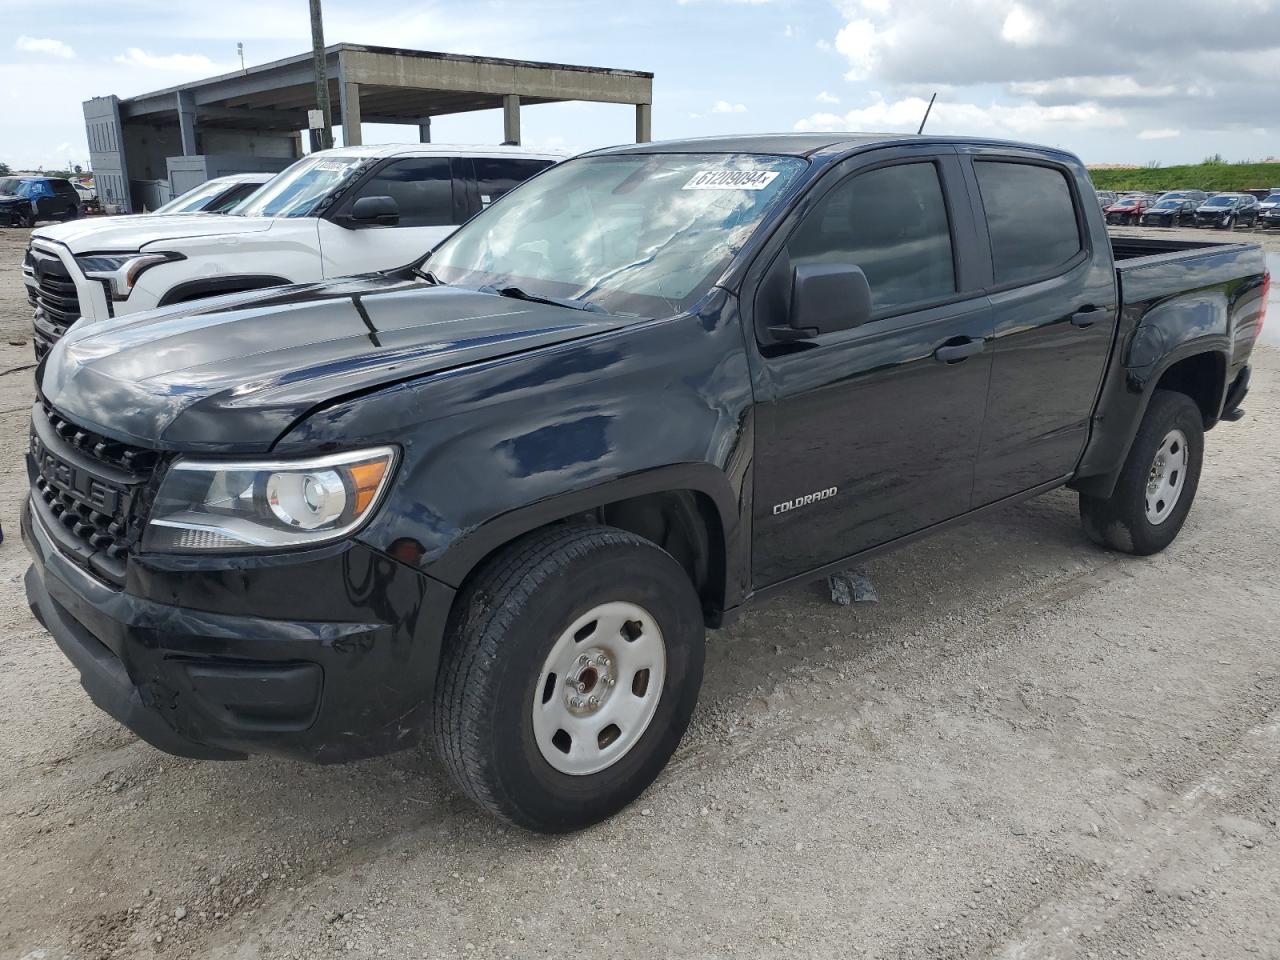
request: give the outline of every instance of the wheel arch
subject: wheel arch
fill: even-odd
[[[740,541],[738,501],[725,474],[710,464],[684,464],[647,471],[534,503],[494,518],[465,534],[426,570],[430,575],[460,590],[487,562],[514,542],[543,529],[565,523],[588,522],[616,527],[649,539],[671,554],[688,572],[703,605],[705,619],[710,626],[719,626],[722,611],[737,603],[740,578],[733,573],[743,556],[733,546]]]

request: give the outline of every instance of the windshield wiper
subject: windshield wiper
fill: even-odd
[[[415,267],[413,271],[415,275],[433,285],[447,285],[431,272],[422,270]]]
[[[477,292],[502,296],[532,302],[542,303],[559,306],[581,311],[603,314],[607,314],[606,310],[599,305],[584,299],[568,299],[534,294],[514,285],[500,286],[494,282],[477,288]]]

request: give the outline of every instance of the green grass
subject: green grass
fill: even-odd
[[[1152,168],[1093,170],[1090,174],[1097,190],[1160,192],[1177,189],[1200,189],[1208,191],[1240,191],[1255,188],[1280,187],[1280,163],[1202,163],[1200,164]]]

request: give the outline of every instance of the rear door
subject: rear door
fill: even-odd
[[[423,258],[429,250],[450,234],[465,217],[460,186],[455,197],[455,180],[461,180],[460,160],[442,156],[392,158],[374,170],[319,223],[324,277],[329,278],[394,268]],[[400,220],[396,226],[355,223],[349,218],[355,200],[370,196],[391,196],[399,208]]]
[[[768,586],[968,511],[990,369],[991,315],[981,283],[968,262],[975,243],[968,198],[959,162],[950,147],[924,145],[880,151],[847,160],[815,186],[797,222],[782,229],[748,274],[743,290],[752,303],[752,322],[758,342],[752,575],[755,587]],[[863,269],[872,288],[873,317],[859,327],[793,343],[770,342],[768,327],[785,324],[794,267],[812,262],[853,264]]]
[[[988,268],[995,339],[990,388],[974,486],[975,508],[1072,474],[1089,434],[1090,420],[1113,338],[1117,314],[1115,277],[1107,236],[1100,225],[1093,236],[1083,206],[1089,184],[1080,182],[1070,167],[1032,153],[1000,148],[960,147],[975,204],[975,220],[990,258]]]

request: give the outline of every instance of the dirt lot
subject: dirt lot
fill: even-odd
[[[142,744],[89,703],[72,669],[27,612],[20,581],[28,561],[16,535],[30,385],[30,345],[4,345],[27,334],[17,263],[24,235],[0,231],[0,515],[7,534],[0,563],[0,958],[563,957],[1003,957],[1280,958],[1280,503],[1277,498],[1280,350],[1260,347],[1248,418],[1211,433],[1200,496],[1181,539],[1161,557],[1139,560],[1102,553],[1083,540],[1069,493],[1051,495],[898,552],[868,566],[882,602],[840,609],[812,587],[755,608],[736,627],[710,635],[705,692],[693,726],[673,765],[641,801],[611,822],[580,835],[552,840],[502,829],[452,793],[433,757],[420,753],[325,769],[265,759],[222,765],[169,758]]]

